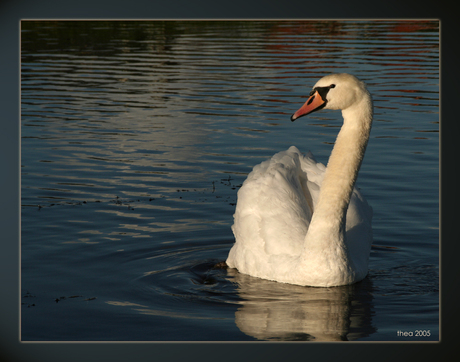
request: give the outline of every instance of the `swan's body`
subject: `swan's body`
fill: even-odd
[[[229,267],[236,268],[239,272],[266,279],[293,284],[324,287],[350,284],[361,280],[368,274],[368,262],[372,239],[372,209],[354,186],[367,144],[372,122],[372,100],[363,82],[348,74],[332,74],[318,81],[305,104],[292,116],[293,120],[319,109],[340,109],[345,120],[338,135],[327,166],[317,163],[312,154],[302,155],[295,146],[275,155],[270,159],[254,167],[238,193],[238,199],[232,228],[236,241],[230,252],[226,262]]]

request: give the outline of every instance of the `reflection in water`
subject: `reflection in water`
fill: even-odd
[[[194,264],[187,261],[194,256],[203,255],[203,250],[190,250],[182,250],[181,255],[176,251],[169,254],[148,258],[148,260],[165,259],[169,261],[167,269],[146,272],[136,283],[149,297],[140,303],[124,300],[106,300],[108,305],[130,309],[136,315],[143,315],[156,318],[154,323],[165,323],[173,327],[178,320],[193,320],[197,327],[213,321],[221,326],[226,325],[227,331],[234,326],[246,335],[258,340],[279,341],[347,341],[358,340],[371,335],[378,330],[371,324],[374,313],[374,290],[371,278],[366,278],[357,284],[337,287],[325,288],[306,287],[274,282],[242,274],[233,269],[223,269],[215,268],[216,260],[210,260],[205,263]],[[185,340],[226,340],[225,334],[218,333],[207,335],[194,335]],[[214,255],[219,248],[213,247],[205,252]],[[191,308],[192,304],[197,304],[200,308]]]
[[[229,268],[228,273],[238,285],[237,292],[242,299],[241,306],[235,313],[235,322],[242,332],[261,340],[278,340],[289,341],[298,340],[335,341],[354,340],[368,336],[376,331],[371,322],[372,311],[373,307],[371,291],[372,286],[369,277],[357,284],[337,287],[325,288],[305,287],[268,281],[239,273]]]

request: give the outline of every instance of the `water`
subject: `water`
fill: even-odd
[[[21,337],[23,341],[123,340],[128,341],[319,341],[342,340],[373,341],[439,341],[439,23],[430,21],[378,21],[86,22],[21,22],[21,204]],[[374,209],[374,238],[368,278],[356,285],[333,288],[308,288],[267,281],[212,267],[225,259],[234,241],[231,228],[238,189],[253,166],[294,144],[303,152],[312,151],[320,162],[326,163],[341,123],[341,112],[321,111],[291,124],[289,120],[319,78],[330,72],[350,72],[365,81],[374,98],[375,114],[371,137],[357,184]]]

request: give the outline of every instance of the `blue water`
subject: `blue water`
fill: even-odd
[[[439,22],[428,21],[274,21],[60,22],[22,21],[21,26],[21,335],[23,341],[125,340],[130,341],[325,341],[346,340],[369,341],[439,341]],[[320,111],[291,124],[289,117],[303,102],[317,79],[331,72],[350,72],[366,82],[374,100],[374,125],[357,185],[374,209],[374,243],[371,251],[369,275],[361,284],[332,288],[309,288],[271,282],[212,267],[225,259],[234,241],[231,228],[238,190],[253,166],[294,144],[303,152],[312,151],[320,162],[326,163],[342,121],[340,112]]]

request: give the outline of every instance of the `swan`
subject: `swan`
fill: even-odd
[[[343,123],[328,161],[327,167],[317,162],[310,151],[305,156],[294,146],[277,154],[253,168],[237,194],[237,202],[232,229],[235,239],[226,261],[227,267],[235,268],[241,273],[274,281],[305,286],[326,287],[352,284],[365,278],[368,272],[368,263],[372,240],[372,209],[360,192],[354,187],[367,145],[371,129],[373,114],[372,98],[364,83],[354,76],[342,73],[328,75],[317,81],[304,105],[292,115],[291,121],[321,109],[342,110]]]

